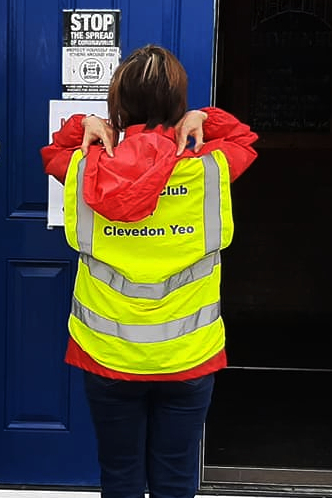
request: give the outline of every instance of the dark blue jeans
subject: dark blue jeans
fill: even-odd
[[[98,455],[101,472],[101,498],[142,498],[147,487],[151,498],[192,498],[196,494],[198,483],[199,447],[204,423],[211,398],[214,381],[214,374],[183,382],[141,382],[113,380],[86,372],[84,375],[86,391],[98,442]]]

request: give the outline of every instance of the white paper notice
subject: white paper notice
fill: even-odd
[[[49,141],[52,142],[52,134],[60,129],[66,119],[67,119],[74,114],[93,114],[106,119],[107,117],[107,101],[87,100],[78,101],[80,100],[51,100],[49,108]],[[63,226],[63,187],[55,178],[50,176],[48,185],[49,189],[48,194],[48,214],[47,227],[51,228],[55,226]]]

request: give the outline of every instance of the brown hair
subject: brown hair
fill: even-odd
[[[154,45],[148,45],[132,52],[117,68],[110,83],[108,94],[108,103],[109,117],[114,128],[118,131],[135,124],[145,124],[147,129],[151,129],[161,123],[165,128],[175,125],[185,114],[187,107],[187,75],[179,60],[167,49]]]

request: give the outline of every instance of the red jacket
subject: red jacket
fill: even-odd
[[[91,146],[85,170],[83,186],[83,196],[88,205],[98,213],[110,220],[127,222],[140,220],[150,215],[154,211],[160,195],[178,161],[182,158],[200,156],[217,149],[224,153],[229,163],[231,180],[235,180],[247,169],[258,155],[251,145],[258,137],[249,127],[230,114],[218,108],[210,107],[201,109],[209,115],[203,125],[203,139],[205,143],[197,154],[187,148],[180,157],[175,156],[177,148],[174,127],[164,130],[161,125],[151,130],[144,130],[144,125],[135,125],[126,129],[124,139],[114,149],[114,158],[109,157],[101,145]],[[226,366],[226,355],[224,350],[206,363],[189,371],[166,375],[135,375],[112,371],[98,364],[70,338],[65,361],[71,364],[100,375],[127,380],[184,380],[208,374]],[[59,131],[53,134],[53,143],[41,149],[41,153],[46,174],[53,175],[63,184],[73,151],[81,147],[84,132],[81,122],[84,115],[73,115]]]

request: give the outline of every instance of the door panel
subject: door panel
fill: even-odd
[[[223,396],[214,402],[218,405],[218,409],[211,412],[207,435],[211,444],[207,465],[218,465],[241,468],[245,467],[265,469],[283,469],[302,470],[304,480],[305,474],[304,469],[326,471],[332,469],[332,455],[330,450],[332,442],[331,411],[328,393],[332,375],[322,371],[286,370],[277,370],[267,369],[263,372],[257,369],[239,369],[231,368],[218,375],[218,391],[222,390]],[[222,422],[228,430],[223,431],[222,446],[214,428],[217,422]],[[243,417],[243,406],[247,408]],[[311,477],[307,477],[307,483],[310,483]]]
[[[47,179],[43,172],[39,150],[48,140],[48,119],[49,99],[61,99],[62,9],[92,9],[94,2],[69,0],[65,1],[10,0],[1,4],[0,29],[0,174],[0,320],[0,482],[6,484],[75,485],[96,486],[99,482],[95,441],[82,387],[81,371],[68,368],[63,361],[67,338],[67,321],[76,266],[76,255],[67,247],[62,227],[47,231]],[[97,8],[120,9],[122,13],[120,36],[123,57],[138,46],[148,43],[162,44],[178,55],[189,75],[189,107],[197,107],[209,104],[211,96],[211,74],[213,50],[214,1],[164,0],[157,2],[153,0],[101,0]]]
[[[229,368],[218,374],[211,408],[206,426],[203,481],[222,487],[246,490],[257,493],[314,493],[332,493],[332,411],[328,400],[332,377],[330,324],[332,316],[331,260],[332,244],[329,230],[332,220],[332,141],[331,116],[332,80],[332,4],[326,0],[271,2],[267,0],[219,0],[220,10],[217,104],[250,124],[260,137],[257,143],[259,157],[244,175],[232,185],[235,226],[234,243],[224,254],[222,301],[225,319]]]

